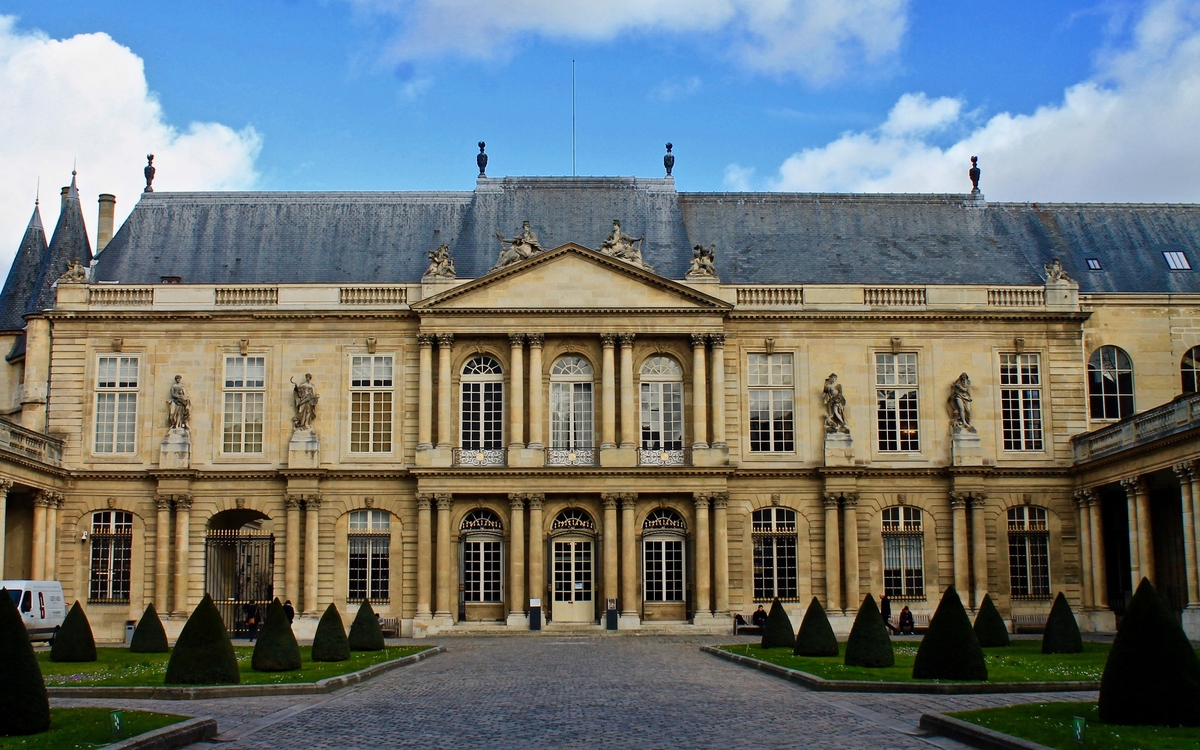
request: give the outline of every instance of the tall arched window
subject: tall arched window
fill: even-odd
[[[466,515],[460,525],[460,535],[462,542],[462,573],[463,601],[467,603],[493,604],[502,602],[502,549],[503,527],[501,520],[493,511],[486,509],[476,509]]]
[[[1119,419],[1132,415],[1134,410],[1132,361],[1125,351],[1115,346],[1103,346],[1096,350],[1091,357],[1088,364],[1090,413],[1091,419]]]
[[[882,531],[884,551],[884,588],[887,595],[894,599],[924,599],[923,560],[923,541],[922,510],[907,506],[897,506],[882,510]]]
[[[1009,544],[1011,593],[1014,598],[1048,598],[1050,594],[1049,562],[1049,540],[1046,509],[1032,506],[1019,506],[1010,509],[1007,514]]]
[[[390,514],[382,510],[357,510],[349,514],[348,538],[349,558],[349,575],[348,602],[360,602],[364,601],[385,602],[390,599]]]
[[[644,598],[646,602],[665,602],[680,603],[684,601],[684,537],[687,525],[679,514],[669,508],[659,508],[650,512],[643,524]]]
[[[648,359],[641,369],[641,464],[683,464],[683,372],[679,364],[671,357],[655,356]]]
[[[490,356],[476,356],[467,362],[462,371],[461,384],[461,450],[458,463],[473,465],[502,465],[504,461],[503,448],[503,372],[499,363]]]
[[[567,355],[555,361],[550,371],[551,389],[551,447],[550,462],[555,464],[594,463],[593,390],[594,371],[592,365],[581,356]]]
[[[1200,347],[1199,345],[1188,350],[1183,357],[1181,364],[1182,388],[1182,393],[1193,393],[1200,392]]]
[[[754,582],[754,597],[756,601],[769,601],[775,598],[783,600],[795,600],[798,596],[796,512],[787,508],[769,507],[754,511],[752,519]]]
[[[133,517],[129,511],[100,511],[92,514],[91,543],[91,559],[89,603],[128,603],[130,596],[131,564]]]

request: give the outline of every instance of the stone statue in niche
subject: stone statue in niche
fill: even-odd
[[[315,417],[315,411],[319,398],[312,384],[312,375],[306,372],[303,383],[296,383],[293,378],[291,381],[294,387],[294,401],[296,413],[293,423],[296,430],[311,430],[313,421]]]
[[[826,433],[840,433],[849,434],[850,431],[846,422],[845,413],[846,400],[843,394],[842,386],[838,383],[836,373],[832,373],[824,382],[823,393],[823,401],[826,411],[824,418],[824,425]]]
[[[63,274],[58,278],[57,283],[64,284],[70,284],[87,283],[88,279],[88,272],[86,267],[77,260],[72,259]]]
[[[1063,281],[1070,281],[1070,278],[1063,268],[1059,259],[1060,258],[1054,257],[1050,264],[1044,264],[1046,276],[1046,281],[1049,283]]]
[[[443,242],[437,249],[430,251],[428,255],[430,263],[422,278],[427,278],[431,277],[451,279],[456,278],[456,271],[453,260],[450,254],[448,245]]]
[[[543,251],[536,235],[532,230],[529,221],[523,221],[521,234],[511,239],[505,239],[498,229],[494,232],[497,238],[504,246],[496,263],[491,270],[497,270],[531,257]]]
[[[963,372],[952,385],[950,400],[952,429],[955,433],[964,432],[977,432],[971,422],[971,405],[972,399],[970,391],[971,382],[967,373]]]
[[[190,399],[183,384],[181,375],[176,375],[169,391],[168,410],[168,425],[170,430],[190,430]]]
[[[632,264],[647,270],[653,270],[643,260],[641,245],[644,240],[644,235],[636,239],[622,232],[620,220],[614,219],[612,231],[600,246],[599,252],[603,254]]]
[[[702,245],[696,245],[693,249],[693,254],[691,262],[691,266],[686,274],[686,278],[717,278],[717,273],[715,267],[715,245],[710,245],[706,248]]]

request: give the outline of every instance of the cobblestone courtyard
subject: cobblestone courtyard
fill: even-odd
[[[442,639],[448,652],[333,695],[183,702],[55,700],[55,706],[104,705],[217,717],[221,742],[196,744],[192,748],[522,748],[526,747],[653,748],[808,747],[831,748],[964,747],[956,742],[923,734],[916,725],[922,711],[953,710],[1036,700],[1079,700],[1094,698],[1095,693],[983,696],[919,696],[817,693],[699,652],[700,644],[730,642],[733,638],[550,636],[535,637],[459,637]]]

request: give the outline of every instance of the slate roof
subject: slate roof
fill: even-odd
[[[158,283],[163,276],[179,276],[184,283],[410,283],[419,281],[427,265],[427,251],[448,242],[460,277],[481,277],[494,263],[500,248],[493,231],[512,237],[527,219],[546,249],[573,242],[596,249],[618,218],[626,234],[645,237],[644,259],[667,278],[683,278],[694,244],[717,244],[717,268],[725,283],[1040,284],[1044,265],[1057,256],[1084,292],[1200,292],[1199,272],[1169,271],[1162,251],[1183,250],[1193,265],[1200,264],[1200,206],[1157,204],[987,204],[959,194],[897,195],[756,193],[678,193],[669,178],[482,178],[473,192],[285,193],[146,193],[96,262],[95,279],[129,283]],[[1103,271],[1088,271],[1086,258],[1099,259]]]
[[[0,331],[22,331],[25,326],[23,316],[36,286],[39,273],[47,253],[47,244],[39,208],[36,204],[33,213],[11,267],[0,297]]]
[[[87,267],[93,258],[88,238],[74,172],[70,186],[62,202],[60,214],[34,289],[25,312],[29,314],[54,307],[56,300],[55,283],[74,260]]]

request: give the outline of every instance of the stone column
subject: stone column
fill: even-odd
[[[1132,584],[1135,590],[1144,574],[1141,565],[1141,555],[1139,547],[1140,537],[1138,530],[1138,521],[1137,504],[1135,488],[1136,478],[1127,478],[1119,481],[1126,494],[1126,499],[1128,523],[1128,542],[1130,554],[1130,563]]]
[[[710,573],[711,566],[710,555],[709,516],[710,497],[708,493],[694,493],[694,499],[696,522],[695,545],[695,586],[694,619],[711,619],[712,615]]]
[[[843,609],[841,602],[841,567],[838,524],[838,515],[839,495],[827,492],[824,496],[825,519],[824,540],[824,551],[826,567],[827,610],[839,612]]]
[[[186,617],[190,614],[188,605],[189,579],[190,511],[192,500],[189,495],[174,495],[176,532],[175,545],[175,595],[174,612],[178,615]]]
[[[614,493],[603,493],[601,496],[603,508],[603,596],[607,607],[607,599],[619,599],[618,568],[618,517],[617,508],[621,495]]]
[[[509,626],[520,624],[514,621],[525,617],[526,612],[525,589],[525,565],[524,544],[525,540],[524,517],[525,495],[511,492],[509,496],[511,510],[510,521],[509,568],[510,579],[509,586]]]
[[[601,405],[602,409],[601,428],[601,449],[610,449],[616,447],[615,348],[617,338],[615,334],[607,333],[601,335],[602,352]]]
[[[285,538],[285,599],[292,601],[294,605],[300,602],[300,556],[301,540],[300,507],[303,500],[303,495],[288,495],[285,499],[286,515]]]
[[[712,495],[713,510],[712,515],[714,558],[714,617],[726,617],[729,612],[729,576],[727,511],[729,500],[729,492],[719,492]]]
[[[454,589],[453,583],[450,579],[451,563],[451,538],[450,517],[452,494],[436,494],[438,522],[437,531],[437,562],[436,617],[452,621],[452,593]]]
[[[448,449],[453,447],[454,438],[452,412],[451,353],[454,337],[451,333],[437,334],[439,360],[438,381],[438,424],[437,447],[441,449]]]
[[[528,557],[529,597],[542,599],[546,596],[545,577],[545,546],[543,530],[543,516],[544,494],[536,493],[527,495],[529,507],[529,550]],[[545,601],[541,610],[545,613]]]
[[[1193,470],[1191,473],[1191,489],[1194,535],[1196,539],[1196,564],[1200,567],[1200,471]]]
[[[432,440],[433,384],[432,359],[432,350],[435,339],[434,334],[422,333],[417,336],[419,347],[418,425],[418,450],[430,450],[433,446]]]
[[[304,612],[308,614],[320,614],[318,607],[318,571],[319,549],[319,512],[322,500],[318,494],[305,496],[305,525],[306,537],[304,555],[305,562],[304,569]]]
[[[541,333],[527,335],[527,339],[529,346],[529,379],[528,383],[529,393],[528,403],[529,419],[529,440],[527,447],[531,449],[540,450],[544,449],[543,426],[543,410],[544,406],[542,360],[544,337]]]
[[[972,572],[974,581],[974,608],[979,609],[988,588],[988,569],[985,509],[986,495],[982,493],[972,494],[970,505],[971,523]]]
[[[967,527],[966,509],[967,499],[967,493],[953,492],[949,495],[952,512],[953,560],[954,584],[961,598],[970,590],[969,575]]]
[[[158,495],[155,500],[157,511],[156,524],[154,590],[154,603],[157,612],[165,614],[170,612],[169,599],[170,529],[170,517],[171,495]]]
[[[63,501],[63,493],[53,492],[51,496],[51,500],[46,509],[46,546],[45,575],[47,580],[57,580],[57,551],[58,509]]]
[[[429,620],[432,616],[431,600],[432,584],[432,529],[431,504],[434,498],[429,494],[417,494],[416,499],[418,515],[417,552],[417,589],[416,618]]]
[[[635,520],[636,494],[629,493],[621,495],[622,505],[622,572],[622,590],[620,606],[621,616],[635,619],[639,616],[637,599],[638,585],[637,544],[635,536]]]
[[[708,449],[707,436],[707,405],[708,393],[706,375],[706,336],[702,334],[691,334],[691,343],[693,350],[693,391],[692,395],[693,437],[692,449]]]
[[[1184,535],[1185,563],[1187,590],[1187,607],[1194,609],[1200,607],[1200,577],[1198,577],[1196,552],[1197,546],[1194,523],[1193,497],[1191,480],[1194,469],[1194,461],[1186,461],[1175,465],[1173,468],[1180,482],[1182,519]]]
[[[510,427],[509,448],[524,448],[524,334],[509,334],[510,344],[510,372],[509,421]]]
[[[618,336],[621,349],[620,371],[620,393],[621,411],[620,448],[635,448],[640,444],[637,433],[638,414],[636,404],[637,400],[634,388],[633,366],[635,333],[623,333]]]
[[[1139,559],[1142,576],[1155,583],[1155,563],[1150,511],[1150,498],[1147,484],[1143,477],[1137,477],[1129,480],[1122,480],[1123,484],[1129,482],[1136,508]],[[1134,590],[1140,582],[1140,578],[1133,582]]]
[[[845,579],[845,590],[846,610],[857,610],[861,603],[860,592],[859,548],[856,508],[858,497],[858,493],[846,493],[843,500],[843,536]]]
[[[47,510],[50,504],[54,502],[51,492],[43,490],[37,492],[34,499],[32,548],[31,553],[31,576],[33,580],[45,580]]]
[[[1081,598],[1082,605],[1086,609],[1094,608],[1092,571],[1091,566],[1093,554],[1091,539],[1089,500],[1085,490],[1078,490],[1073,494],[1078,506],[1079,521],[1078,526],[1079,530]]]
[[[12,480],[0,479],[0,577],[3,577],[5,556],[6,513],[7,496],[13,485]]]
[[[1090,536],[1092,548],[1092,558],[1091,562],[1094,605],[1099,609],[1108,609],[1106,562],[1101,499],[1093,490],[1086,490],[1088,499],[1088,506],[1090,526]]]
[[[711,448],[726,449],[725,384],[725,373],[724,352],[725,334],[709,334],[708,339],[712,352],[712,371],[711,375],[712,385],[712,408],[711,413],[712,425]]]

